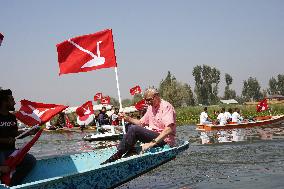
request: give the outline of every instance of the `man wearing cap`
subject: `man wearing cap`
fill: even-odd
[[[145,101],[148,106],[147,110],[144,116],[140,120],[124,115],[126,114],[121,113],[120,116],[122,118],[127,122],[134,124],[128,126],[128,131],[124,136],[118,147],[118,151],[102,164],[109,163],[121,158],[123,155],[133,148],[137,141],[143,142],[142,148],[142,152],[143,152],[150,148],[157,146],[163,146],[164,144],[168,144],[172,147],[175,143],[176,129],[176,114],[173,106],[168,102],[160,98],[159,93],[156,89],[150,88],[145,91],[144,96]],[[147,126],[147,128],[144,127]]]
[[[0,90],[0,174],[10,172],[10,168],[3,164],[5,160],[11,154],[15,151],[15,145],[16,137],[22,133],[18,131],[17,121],[15,116],[9,111],[15,111],[15,102],[10,89],[5,90]],[[35,157],[30,154],[26,154],[22,162],[17,166],[16,171],[13,175],[11,182],[11,185],[15,185],[19,184],[24,177],[34,166],[36,162]],[[34,134],[36,131],[33,130],[26,135]]]

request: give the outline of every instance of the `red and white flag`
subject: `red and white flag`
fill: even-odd
[[[107,29],[93,34],[85,35],[69,39],[57,45],[58,59],[60,71],[59,75],[71,73],[87,72],[88,71],[104,68],[117,67],[116,61],[114,45],[112,33],[112,29]]]
[[[16,171],[16,166],[20,164],[30,149],[40,137],[43,131],[43,129],[40,129],[30,141],[22,146],[22,147],[16,150],[4,161],[4,165],[9,166],[10,170],[9,172],[2,175],[1,176],[1,181],[2,183],[7,185],[10,186],[12,177],[13,175]]]
[[[4,35],[0,33],[0,47],[2,43],[2,42],[4,38]]]
[[[256,108],[257,112],[261,112],[268,109],[268,106],[267,99],[263,99],[265,100],[260,101]]]
[[[96,95],[94,97],[94,101],[97,101],[102,99],[102,93],[96,93]]]
[[[87,117],[92,114],[94,114],[93,106],[92,101],[88,101],[76,109],[76,112],[79,117],[84,118],[82,117]]]
[[[135,104],[135,108],[138,110],[142,110],[146,108],[147,107],[146,103],[144,99],[141,100]]]
[[[68,106],[53,104],[47,104],[35,102],[33,102],[26,100],[21,100],[21,107],[19,111],[15,113],[15,114],[17,118],[18,119],[25,124],[30,126],[41,125],[45,123],[51,119],[53,117],[68,107]]]
[[[110,97],[108,96],[104,97],[102,97],[101,102],[101,104],[110,104]]]
[[[67,128],[73,128],[74,127],[72,123],[70,121],[68,116],[66,114],[65,119],[65,124]]]
[[[141,94],[142,91],[140,86],[138,85],[130,89],[130,94],[133,95],[137,94]]]

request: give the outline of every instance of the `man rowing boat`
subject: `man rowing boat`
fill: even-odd
[[[144,143],[142,146],[142,152],[144,152],[148,149],[157,146],[162,146],[166,144],[172,146],[175,144],[176,128],[176,114],[173,106],[168,102],[160,98],[159,93],[156,89],[150,88],[145,91],[144,96],[145,101],[148,106],[147,111],[143,117],[140,120],[127,116],[123,113],[120,114],[120,117],[124,118],[125,121],[131,123],[128,127],[128,131],[124,136],[118,147],[118,151],[102,164],[109,163],[115,161],[119,159],[126,153],[133,148],[138,140]],[[145,126],[149,126],[146,129]]]
[[[15,110],[15,102],[11,90],[7,89],[8,90],[0,90],[0,173],[6,173],[10,172],[10,168],[3,164],[6,158],[13,153],[15,149],[15,145],[16,137],[22,133],[18,131],[17,121],[15,115],[9,112]],[[34,166],[36,162],[35,157],[30,154],[26,154],[22,162],[18,165],[14,174],[12,178],[11,185],[18,185],[25,176]],[[38,131],[36,130],[32,130],[22,137],[22,138],[29,135],[34,134]]]

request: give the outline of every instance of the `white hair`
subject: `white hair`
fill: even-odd
[[[144,97],[150,95],[150,94],[155,95],[159,94],[159,91],[157,89],[153,88],[149,88],[147,89],[146,89],[144,93]]]

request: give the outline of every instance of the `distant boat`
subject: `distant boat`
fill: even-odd
[[[127,157],[108,164],[99,165],[111,156],[116,151],[115,147],[97,150],[92,152],[50,158],[38,160],[35,167],[27,176],[23,182],[23,184],[11,187],[0,185],[0,189],[4,188],[17,189],[37,189],[41,188],[55,189],[59,188],[64,189],[83,189],[106,188],[112,188],[120,185],[156,167],[173,159],[180,153],[189,147],[189,142],[181,142],[175,147],[170,147],[167,145],[161,148],[153,148],[144,154]]]
[[[104,125],[100,128],[106,131],[104,132],[97,131],[96,133],[92,133],[87,135],[83,137],[83,140],[91,142],[92,141],[100,141],[113,140],[117,140],[122,138],[123,136],[122,130],[122,126]],[[121,131],[116,131],[118,129]]]
[[[282,116],[266,116],[258,117],[257,116],[256,121],[250,121],[237,124],[238,123],[233,123],[227,124],[224,126],[210,124],[208,125],[197,124],[197,126],[196,130],[201,131],[205,131],[224,130],[233,129],[244,128],[248,128],[265,126],[269,126],[273,125],[280,124],[283,122],[284,122],[284,115],[280,115]]]
[[[83,140],[91,142],[92,141],[100,141],[113,140],[117,140],[122,138],[123,137],[123,133],[113,133],[108,132],[104,133],[95,133],[89,134],[83,137]]]

